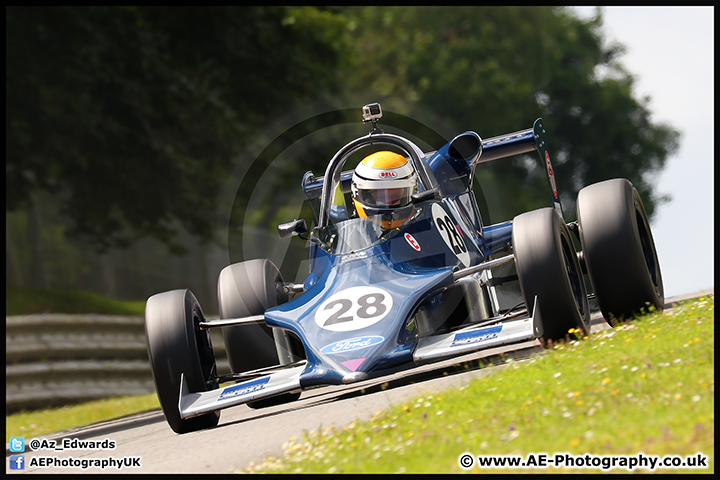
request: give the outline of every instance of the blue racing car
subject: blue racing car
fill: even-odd
[[[646,213],[637,191],[627,179],[614,179],[584,187],[577,197],[577,222],[564,220],[542,120],[538,119],[530,129],[483,140],[475,132],[463,132],[437,151],[425,152],[407,138],[383,132],[377,125],[383,111],[378,103],[363,106],[363,120],[372,124],[372,132],[343,146],[330,161],[322,178],[307,172],[301,184],[316,216],[312,230],[302,218],[277,227],[282,239],[297,235],[310,241],[310,272],[303,284],[285,283],[277,267],[267,258],[231,264],[221,271],[218,282],[219,319],[207,320],[195,296],[187,289],[159,293],[148,299],[145,314],[148,351],[160,404],[170,427],[178,434],[216,426],[221,408],[242,404],[257,408],[293,401],[306,389],[327,385],[350,384],[490,347],[536,339],[543,343],[564,339],[572,328],[590,334],[589,286],[606,321],[629,317],[649,305],[662,310],[664,298],[660,267]],[[546,170],[552,205],[524,213],[505,223],[483,225],[471,185],[475,168],[482,163],[536,150]],[[501,310],[491,269],[513,261],[524,302],[514,309]],[[209,331],[221,327],[232,374],[218,375]],[[346,168],[347,159],[363,157],[353,169]]]

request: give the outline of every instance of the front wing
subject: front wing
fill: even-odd
[[[479,350],[541,337],[543,333],[542,321],[536,298],[532,316],[517,320],[500,323],[489,326],[471,326],[449,333],[431,336],[420,339],[413,355],[415,363],[420,364],[468,353]]]
[[[543,333],[542,322],[536,296],[532,316],[488,326],[471,326],[449,333],[431,336],[420,339],[413,355],[414,363],[418,365],[435,361],[505,344],[515,343],[541,337]],[[190,393],[184,376],[181,377],[181,386],[179,402],[179,411],[182,418],[189,418],[213,411],[289,392],[301,390],[300,378],[307,367],[307,362],[303,361],[286,367],[279,366],[275,369],[268,369],[266,374],[259,374],[253,379],[209,391]]]

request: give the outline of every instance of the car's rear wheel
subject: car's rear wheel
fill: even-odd
[[[607,321],[630,317],[649,307],[662,310],[664,305],[664,291],[659,262],[645,209],[637,191],[627,179],[613,179],[585,187],[579,192],[577,202],[577,215],[581,245],[584,259],[600,310]]]
[[[277,267],[269,259],[256,259],[229,265],[221,271],[218,281],[218,300],[221,319],[246,317],[264,314],[266,310],[286,302],[289,298],[277,289],[277,284],[283,284],[283,279]],[[229,363],[233,373],[239,373],[291,362],[294,358],[290,350],[290,340],[287,333],[263,325],[245,325],[222,328]],[[251,408],[259,408],[293,401],[299,399],[300,393],[290,393],[248,403]]]
[[[173,431],[177,433],[185,433],[215,426],[218,424],[220,412],[216,411],[187,419],[182,419],[178,408],[182,374],[190,392],[203,392],[217,387],[216,363],[208,330],[200,330],[198,325],[204,318],[202,310],[195,296],[187,288],[156,294],[147,300],[145,312],[145,326],[149,358],[159,400],[166,419]]]
[[[512,240],[518,278],[527,308],[532,313],[536,296],[543,324],[543,339],[556,341],[566,338],[570,330],[579,328],[587,335],[590,331],[589,309],[587,295],[577,254],[568,229],[559,214],[551,207],[528,212],[515,217],[513,223]]]

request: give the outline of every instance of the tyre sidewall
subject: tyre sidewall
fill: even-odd
[[[264,314],[266,310],[286,301],[288,297],[282,298],[275,287],[276,282],[283,282],[282,276],[276,266],[269,259],[256,259],[230,265],[221,271],[218,281],[218,300],[221,318],[239,318]],[[243,325],[245,326],[226,327],[222,329],[229,364],[234,374],[278,364],[278,356],[272,329],[265,325]]]
[[[201,307],[193,294],[188,290],[176,290],[155,295],[149,298],[146,305],[145,322],[148,353],[157,393],[164,414],[172,429],[179,434],[217,425],[219,418],[219,412],[211,412],[201,416],[183,420],[179,413],[180,379],[183,374],[190,392],[202,392],[208,390],[204,377],[197,345],[195,321],[204,319]]]
[[[627,179],[614,179],[594,184],[581,190],[578,196],[577,207],[578,224],[583,255],[591,283],[601,310],[607,320],[630,316],[649,305],[659,309],[663,309],[664,297],[663,285],[658,259],[646,213],[638,192]]]
[[[543,338],[556,340],[565,338],[571,328],[580,328],[587,335],[590,330],[586,290],[584,286],[576,253],[569,231],[557,212],[550,207],[525,213],[515,218],[513,225],[513,248],[519,280],[528,311],[532,311],[535,299],[537,295],[544,331]],[[577,296],[573,289],[566,267],[566,261],[571,262],[570,268],[577,276],[576,282]],[[567,261],[563,248],[568,248]]]

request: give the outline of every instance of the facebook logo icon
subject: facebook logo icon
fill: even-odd
[[[9,461],[11,470],[23,470],[25,465],[24,455],[11,455]]]

